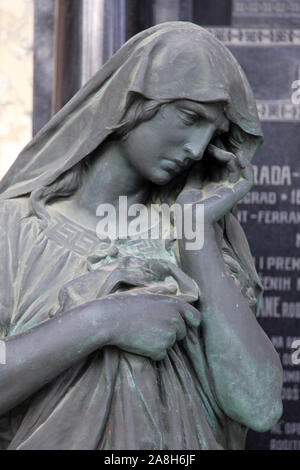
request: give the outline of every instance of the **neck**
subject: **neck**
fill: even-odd
[[[128,196],[128,204],[141,203],[145,203],[149,193],[149,184],[145,180],[126,159],[118,142],[111,142],[95,152],[92,159],[92,163],[85,176],[84,183],[76,196],[76,203],[93,214],[96,214],[97,207],[101,204],[109,203],[117,207],[120,196]]]

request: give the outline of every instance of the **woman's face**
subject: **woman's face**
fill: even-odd
[[[229,131],[229,122],[225,116],[223,105],[219,103],[203,104],[188,100],[179,100],[168,104],[162,105],[157,114],[150,120],[140,124],[130,132],[126,140],[120,144],[126,159],[139,174],[147,180],[159,185],[164,185],[189,167],[196,161],[201,160],[210,141],[218,134]]]

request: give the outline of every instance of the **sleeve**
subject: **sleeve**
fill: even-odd
[[[14,281],[16,276],[18,260],[18,243],[19,235],[18,210],[12,202],[10,205],[9,201],[1,202],[0,211],[0,257],[1,261],[0,280],[0,339],[7,336],[10,327],[11,315],[13,310],[14,296]]]
[[[19,259],[18,253],[19,239],[19,232],[20,212],[17,205],[10,201],[5,201],[0,203],[0,257],[1,261],[0,278],[0,343],[0,374],[1,372],[1,367],[5,367],[5,355],[3,354],[4,344],[3,340],[9,333],[14,305],[14,289]],[[15,413],[12,411],[0,417],[0,450],[6,449],[14,433],[15,419]]]

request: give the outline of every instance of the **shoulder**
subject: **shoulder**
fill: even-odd
[[[29,206],[29,197],[18,197],[20,198],[6,199],[0,199],[0,216],[3,217],[8,217],[13,219],[16,218],[20,218],[24,217],[29,214],[30,207]]]
[[[9,233],[11,230],[18,231],[18,227],[22,220],[29,215],[30,212],[29,197],[19,197],[21,198],[10,199],[6,199],[0,200],[0,220],[1,232]]]

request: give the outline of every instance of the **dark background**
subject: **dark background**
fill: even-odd
[[[271,432],[262,434],[248,432],[247,449],[300,449],[300,408],[299,399],[300,367],[291,363],[291,343],[294,338],[300,338],[300,230],[299,226],[300,182],[299,150],[300,146],[300,105],[292,105],[292,81],[300,79],[300,0],[104,0],[103,29],[101,33],[85,29],[86,6],[93,8],[93,15],[99,15],[99,0],[35,0],[35,56],[33,133],[37,132],[61,106],[65,104],[82,85],[86,37],[92,47],[97,40],[104,62],[128,38],[158,21],[163,11],[165,20],[183,20],[192,21],[207,28],[228,46],[244,69],[252,87],[258,104],[265,140],[254,161],[257,168],[257,181],[250,195],[239,206],[239,216],[248,237],[258,270],[265,286],[265,297],[258,319],[279,352],[284,368],[284,389],[283,393],[284,413],[281,421]]]

